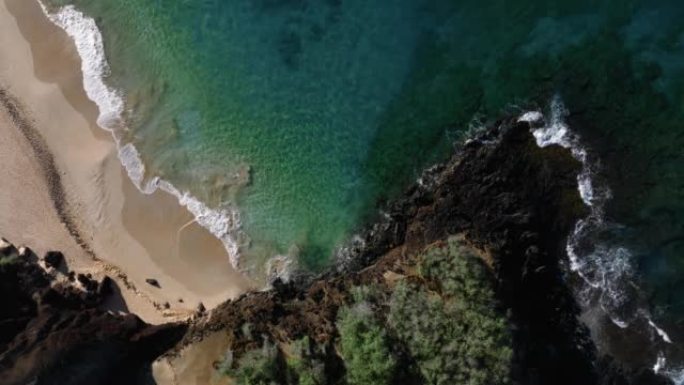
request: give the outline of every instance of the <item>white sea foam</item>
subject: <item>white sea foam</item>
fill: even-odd
[[[524,113],[516,120],[519,122],[523,122],[534,123],[543,121],[544,116],[543,115],[540,111],[529,111]]]
[[[664,375],[668,377],[672,380],[675,385],[684,385],[684,368],[673,369],[667,367],[667,360],[663,352],[659,352],[657,357],[656,362],[652,368],[654,372],[660,374]]]
[[[156,177],[151,178],[145,184],[146,170],[139,153],[132,143],[122,143],[120,132],[126,129],[124,121],[125,104],[123,94],[107,85],[105,81],[110,74],[110,68],[107,61],[102,36],[94,20],[71,5],[61,7],[54,12],[50,12],[41,1],[41,6],[44,12],[53,23],[63,29],[74,41],[81,60],[84,88],[88,97],[98,106],[99,114],[97,122],[99,126],[111,132],[117,145],[119,158],[131,180],[142,193],[151,194],[160,189],[175,196],[181,205],[187,208],[195,217],[197,222],[222,241],[233,267],[239,268],[239,247],[235,239],[241,227],[239,214],[236,208],[230,207],[219,209],[210,208],[188,192],[179,191],[172,183]]]
[[[132,143],[128,143],[122,146],[119,146],[118,151],[118,156],[128,175],[131,180],[138,188],[142,188],[142,184],[145,176],[145,168],[137,150]]]
[[[573,157],[583,165],[577,179],[580,196],[590,211],[588,216],[578,221],[573,232],[568,239],[566,250],[570,263],[570,269],[583,279],[585,286],[578,290],[578,299],[586,306],[598,305],[615,325],[623,329],[628,327],[637,318],[645,320],[663,342],[670,344],[671,340],[667,333],[653,322],[650,313],[644,308],[633,309],[634,298],[630,298],[630,288],[634,272],[632,264],[632,253],[624,246],[596,240],[597,234],[620,228],[617,224],[607,221],[605,217],[605,206],[612,197],[609,187],[597,183],[595,176],[596,161],[591,160],[587,151],[581,144],[580,137],[567,126],[564,119],[568,113],[559,96],[555,96],[551,103],[548,120],[539,111],[532,111],[522,114],[518,120],[533,123],[544,122],[543,127],[534,129],[532,132],[538,145],[542,147],[558,145],[570,150]],[[676,381],[673,371],[664,371],[666,356],[659,356],[654,368],[665,373]],[[679,380],[678,385],[684,381],[684,371]]]
[[[662,339],[665,342],[670,344],[673,342],[672,341],[667,333],[656,325],[648,315],[647,317],[648,323],[656,332]]]
[[[665,371],[665,374],[673,381],[675,385],[684,385],[684,369],[679,368],[681,369],[679,369],[674,370],[670,369]]]
[[[215,236],[221,240],[229,256],[232,266],[237,269],[239,268],[239,246],[235,238],[241,226],[239,215],[238,211],[234,208],[212,209],[187,192],[181,192],[173,185],[167,181],[155,177],[149,185],[155,185],[162,190],[177,197],[181,205],[185,207],[193,214],[200,225],[208,230]],[[146,188],[148,191],[152,189]]]
[[[98,123],[102,128],[113,130],[121,127],[121,120],[124,109],[124,102],[121,94],[105,84],[104,80],[110,73],[110,69],[106,60],[102,36],[94,20],[88,17],[71,5],[60,8],[58,12],[49,13],[43,4],[41,3],[44,12],[52,22],[64,30],[74,40],[78,53],[81,58],[84,88],[88,97],[98,105],[99,111]]]
[[[657,357],[656,362],[652,368],[655,373],[658,373],[665,368],[666,363],[666,359],[662,352],[660,352]]]

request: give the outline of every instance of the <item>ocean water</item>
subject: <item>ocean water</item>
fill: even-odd
[[[249,0],[50,0],[47,8],[54,14],[64,13],[63,5],[94,22],[101,34],[108,67],[103,80],[122,102],[123,121],[112,126],[125,151],[123,159],[146,166],[144,175],[133,173],[143,187],[157,186],[176,193],[203,218],[200,222],[222,238],[240,266],[259,276],[273,256],[287,256],[304,268],[317,270],[329,264],[336,249],[366,222],[378,214],[378,208],[418,176],[422,168],[445,156],[470,129],[505,113],[538,110],[550,117],[548,104],[558,96],[564,107],[564,120],[585,153],[592,183],[610,194],[600,198],[600,227],[591,227],[593,237],[585,237],[572,267],[588,281],[587,303],[600,307],[621,330],[642,319],[666,330],[673,346],[684,336],[684,78],[684,4],[675,0],[450,1],[446,0]],[[647,350],[648,358],[662,370],[676,370],[684,361],[677,353],[660,347]],[[654,342],[667,344],[654,327],[646,326]],[[75,34],[88,34],[83,28],[73,28]],[[664,364],[660,354],[669,354]]]

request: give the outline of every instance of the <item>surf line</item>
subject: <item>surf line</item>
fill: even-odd
[[[238,239],[240,239],[242,225],[237,208],[230,204],[215,210],[209,207],[188,192],[179,190],[170,182],[157,177],[146,178],[146,170],[139,152],[132,143],[123,143],[120,134],[128,130],[124,120],[125,107],[124,97],[121,92],[108,86],[104,81],[111,73],[106,57],[102,35],[93,18],[89,17],[72,5],[61,6],[52,13],[42,1],[37,0],[43,11],[51,22],[66,32],[74,42],[81,61],[81,68],[83,75],[83,86],[88,98],[97,105],[99,112],[97,123],[101,128],[111,133],[118,151],[117,155],[130,179],[140,192],[148,195],[152,194],[159,189],[176,197],[180,205],[186,208],[194,217],[197,223],[209,231],[223,243],[231,264],[236,270],[240,270],[239,264],[240,260]]]
[[[634,273],[631,263],[632,253],[624,246],[592,241],[591,235],[620,225],[611,223],[606,219],[605,210],[606,204],[612,197],[611,190],[606,186],[596,182],[594,177],[598,166],[592,161],[586,148],[582,146],[579,135],[572,131],[564,121],[569,112],[558,93],[550,102],[548,119],[541,111],[526,111],[519,116],[518,121],[529,123],[538,146],[543,147],[558,145],[570,150],[573,157],[581,163],[582,168],[577,177],[580,196],[584,203],[589,209],[588,217],[578,220],[566,244],[566,250],[570,263],[570,270],[578,275],[586,285],[578,295],[581,303],[586,307],[591,306],[590,295],[598,293],[598,303],[601,309],[615,325],[623,329],[629,327],[631,322],[639,318],[645,321],[660,339],[667,344],[672,344],[672,340],[666,332],[655,323],[647,309],[639,308],[629,321],[620,312],[627,304],[630,299],[624,285],[633,279]],[[667,375],[676,381],[675,371],[665,369],[666,357],[660,351],[653,368],[655,372]],[[591,240],[591,248],[587,251],[580,246],[585,244]]]

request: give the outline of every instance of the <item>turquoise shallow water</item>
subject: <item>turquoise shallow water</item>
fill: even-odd
[[[656,317],[675,325],[684,322],[684,157],[684,23],[684,6],[678,1],[496,1],[399,0],[391,1],[325,0],[186,1],[178,0],[72,0],[74,4],[94,18],[101,29],[112,70],[108,82],[125,92],[131,139],[139,149],[148,168],[211,205],[234,204],[240,209],[244,232],[243,263],[259,268],[265,259],[276,254],[296,255],[310,269],[326,265],[334,249],[377,212],[378,204],[393,197],[426,166],[446,155],[455,141],[474,123],[485,121],[524,104],[545,105],[553,95],[560,94],[571,113],[572,127],[601,158],[600,176],[614,192],[608,208],[608,219],[623,226],[605,236],[631,249],[634,270]]]
[[[433,44],[432,38],[448,19],[449,9],[433,9],[422,2],[405,2],[392,7],[369,6],[365,1],[291,2],[223,2],[137,1],[95,2],[82,1],[76,4],[92,15],[98,15],[113,72],[110,82],[126,91],[134,142],[139,148],[148,167],[212,205],[230,202],[238,204],[244,229],[252,244],[243,250],[244,260],[259,260],[278,253],[298,254],[307,267],[316,267],[326,263],[334,249],[373,211],[376,201],[416,176],[419,170],[450,148],[445,132],[454,121],[450,100],[454,90],[438,78],[448,63],[438,63],[433,71],[418,52]],[[430,71],[424,78],[412,79],[425,68]],[[442,102],[419,100],[429,94]]]

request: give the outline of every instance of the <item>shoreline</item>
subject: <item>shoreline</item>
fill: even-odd
[[[239,270],[239,246],[237,240],[241,237],[239,212],[233,207],[211,208],[188,192],[180,190],[170,182],[154,175],[147,175],[146,167],[134,143],[121,139],[127,136],[127,125],[125,117],[126,101],[120,90],[110,87],[105,80],[111,71],[106,57],[103,38],[95,20],[71,5],[59,7],[53,12],[40,0],[35,0],[46,18],[70,37],[78,55],[82,77],[82,89],[90,100],[97,106],[97,116],[95,120],[99,127],[110,134],[115,143],[120,163],[135,187],[143,194],[150,195],[160,190],[175,197],[178,204],[193,214],[195,221],[219,239],[223,244],[233,268]]]
[[[77,245],[64,248],[70,266],[86,266],[111,275],[120,286],[128,309],[150,323],[159,323],[190,316],[200,303],[210,309],[255,287],[253,283],[231,267],[228,254],[220,241],[198,224],[194,216],[169,193],[157,191],[149,195],[141,193],[129,178],[118,158],[118,149],[112,136],[97,125],[98,106],[86,96],[78,53],[74,42],[66,33],[47,18],[37,1],[6,0],[0,3],[0,47],[11,60],[0,57],[0,79],[7,94],[23,109],[24,122],[30,122],[39,140],[28,147],[35,153],[44,154],[53,162],[27,178],[34,184],[44,184],[48,191],[35,191],[0,202],[0,216],[15,218],[21,215],[20,209],[37,195],[50,202],[50,213],[67,232],[54,231],[54,238],[69,237]],[[6,221],[0,220],[0,233],[16,243],[35,244],[37,249],[60,245],[55,239],[34,242],[41,234],[13,234]],[[160,289],[144,282],[147,278],[158,280]],[[26,190],[26,181],[19,181],[14,188]],[[45,146],[35,146],[42,140]]]

